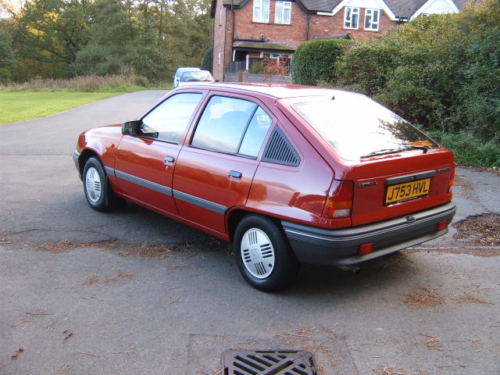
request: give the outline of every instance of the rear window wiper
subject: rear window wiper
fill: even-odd
[[[362,156],[359,158],[367,158],[371,157],[384,155],[396,153],[404,151],[415,150],[422,150],[424,154],[427,153],[427,152],[430,147],[424,146],[420,146],[408,144],[403,144],[403,148],[391,149],[382,149]]]
[[[375,156],[379,156],[389,154],[396,153],[402,151],[401,149],[382,149],[362,156],[359,158],[367,158]]]

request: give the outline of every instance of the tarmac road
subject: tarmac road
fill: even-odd
[[[322,375],[406,374],[500,374],[500,249],[474,246],[453,239],[452,234],[413,250],[367,264],[360,274],[346,273],[334,268],[303,266],[296,286],[281,294],[265,294],[252,289],[243,282],[235,266],[228,245],[205,234],[131,204],[113,213],[103,214],[88,208],[71,156],[78,134],[86,128],[134,119],[166,92],[144,91],[107,99],[51,117],[21,123],[0,126],[0,366],[0,374],[149,374],[221,374],[221,353],[229,348],[266,349],[303,349],[313,352]],[[499,175],[459,168],[455,192],[458,209],[457,220],[484,213],[500,214]]]

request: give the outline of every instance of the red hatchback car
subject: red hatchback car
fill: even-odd
[[[453,154],[391,111],[363,95],[339,90],[290,86],[212,84],[185,87],[170,92],[138,120],[89,130],[80,135],[74,155],[75,164],[82,178],[86,199],[92,208],[105,211],[124,198],[233,243],[236,261],[245,280],[258,289],[269,291],[285,287],[294,280],[300,262],[329,265],[352,266],[444,235],[455,212],[451,191],[455,167]]]

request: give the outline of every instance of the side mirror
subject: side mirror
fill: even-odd
[[[138,136],[140,133],[140,129],[142,124],[142,120],[137,120],[133,121],[129,121],[122,124],[122,133],[123,135]]]

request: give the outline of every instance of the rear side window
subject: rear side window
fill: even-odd
[[[240,154],[255,157],[257,156],[261,147],[265,137],[269,128],[272,123],[272,119],[263,109],[259,107],[255,112],[249,125],[238,152]]]
[[[272,118],[261,108],[255,103],[241,99],[218,96],[213,96],[209,101],[201,117],[191,143],[195,147],[208,150],[231,154],[236,154],[249,157],[256,158],[262,145],[263,141],[272,122]]]
[[[202,93],[180,93],[167,99],[143,118],[143,125],[158,133],[157,139],[177,144],[181,142],[183,135],[196,108],[202,97]]]

